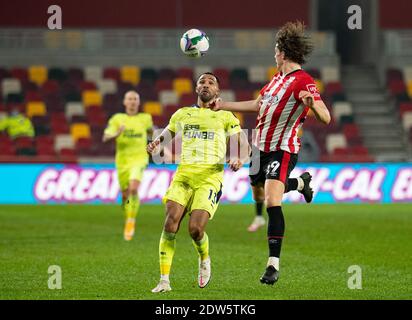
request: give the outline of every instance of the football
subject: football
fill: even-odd
[[[195,58],[199,58],[206,54],[209,48],[209,39],[205,32],[197,29],[190,29],[183,34],[180,41],[180,45],[181,49],[187,56]]]

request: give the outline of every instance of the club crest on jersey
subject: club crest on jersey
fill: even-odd
[[[315,84],[308,84],[307,87],[308,91],[315,97],[319,97],[320,96]]]

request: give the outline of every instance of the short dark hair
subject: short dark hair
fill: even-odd
[[[299,64],[304,64],[306,61],[306,56],[310,54],[313,50],[313,45],[309,37],[305,35],[305,24],[299,21],[294,22],[288,22],[277,32],[276,37],[276,44],[280,52],[284,52],[285,56],[287,59]]]
[[[205,72],[201,74],[200,74],[196,81],[196,84],[199,80],[201,76],[202,77],[204,75],[210,75],[214,76],[219,86],[220,84],[220,83],[219,79],[216,75],[211,72]]]

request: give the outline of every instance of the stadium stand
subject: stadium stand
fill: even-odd
[[[106,146],[101,143],[101,135],[109,117],[115,113],[124,111],[121,102],[126,90],[137,90],[141,96],[141,110],[152,114],[156,127],[164,127],[173,113],[182,105],[192,105],[196,98],[193,92],[195,81],[199,74],[206,71],[212,71],[218,76],[221,83],[221,97],[226,100],[250,100],[256,97],[263,86],[276,72],[276,68],[258,65],[253,65],[246,68],[233,68],[219,67],[212,70],[207,66],[171,68],[153,68],[128,65],[121,67],[109,67],[103,68],[94,66],[62,68],[40,66],[5,68],[0,69],[2,99],[1,111],[6,113],[12,105],[21,104],[27,116],[31,118],[34,124],[36,135],[35,143],[30,144],[31,152],[27,151],[27,144],[25,155],[31,154],[35,162],[35,157],[67,157],[71,160],[85,156],[112,156],[113,146]],[[305,144],[311,151],[307,154],[310,159],[320,161],[352,161],[365,162],[374,160],[363,143],[360,131],[354,120],[353,106],[346,98],[337,67],[325,67],[320,69],[312,68],[307,70],[314,78],[323,97],[333,116],[332,123],[326,127],[318,123],[313,116],[309,116],[304,126],[304,131],[311,132],[311,138]],[[392,94],[405,96],[408,92],[401,73],[392,69],[388,74],[388,82]],[[12,155],[18,160],[22,147],[3,135],[1,141],[3,159],[5,154],[8,161]],[[402,100],[400,108],[405,130],[412,128],[412,104],[408,95],[408,101]],[[256,116],[236,114],[244,128],[251,129],[255,128]],[[314,159],[312,151],[317,155]]]

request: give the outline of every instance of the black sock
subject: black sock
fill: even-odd
[[[287,181],[286,185],[285,192],[286,193],[290,191],[297,190],[298,186],[298,180],[295,178],[289,178]]]
[[[262,216],[262,214],[263,202],[255,202],[256,208],[256,215],[258,216]]]
[[[267,208],[267,212],[269,217],[268,228],[267,232],[269,249],[269,257],[275,257],[279,258],[281,250],[282,240],[284,236],[285,226],[284,218],[281,206],[275,206],[273,207]]]

